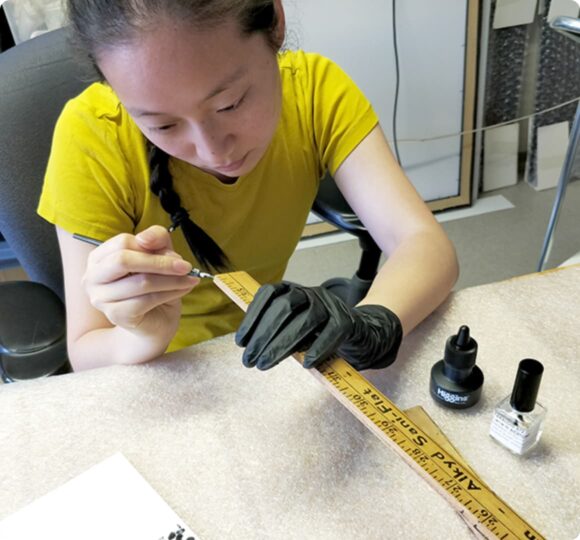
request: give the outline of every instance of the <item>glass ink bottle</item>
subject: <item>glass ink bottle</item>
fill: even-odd
[[[458,333],[449,337],[445,345],[444,358],[432,366],[430,384],[430,393],[434,400],[447,407],[459,409],[471,407],[479,401],[484,378],[481,369],[475,365],[477,353],[477,342],[470,335],[469,326],[462,325],[459,329]]]
[[[546,409],[536,400],[544,368],[540,362],[534,359],[523,359],[519,364],[517,373],[512,393],[500,402],[495,410],[490,429],[490,435],[509,450],[518,455],[522,455],[528,452],[539,440],[542,433],[544,419],[546,414]]]

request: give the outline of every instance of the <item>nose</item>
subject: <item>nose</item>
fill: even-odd
[[[192,126],[192,140],[196,155],[205,165],[212,166],[225,164],[229,162],[233,146],[233,136],[211,126],[206,125]]]

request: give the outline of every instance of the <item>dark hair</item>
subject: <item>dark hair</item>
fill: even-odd
[[[68,17],[72,28],[73,45],[82,56],[90,61],[102,80],[105,80],[97,64],[99,53],[134,40],[137,36],[158,24],[160,19],[184,21],[196,28],[205,29],[216,26],[226,18],[233,17],[239,22],[241,31],[246,34],[262,32],[273,50],[278,50],[282,45],[276,33],[278,20],[273,0],[67,0]],[[181,206],[180,198],[173,186],[173,181],[169,168],[170,156],[149,142],[150,189],[159,197],[162,207],[171,217],[171,230],[181,226],[185,238],[193,254],[200,264],[209,269],[223,270],[231,267],[227,257],[213,239],[192,220],[187,210]]]

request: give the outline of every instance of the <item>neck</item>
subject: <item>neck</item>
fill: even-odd
[[[224,184],[230,185],[235,183],[238,179],[238,177],[230,177],[214,173],[211,174],[216,177],[218,180]]]

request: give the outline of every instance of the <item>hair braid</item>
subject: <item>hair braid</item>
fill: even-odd
[[[225,270],[230,266],[227,257],[213,239],[192,221],[186,209],[181,206],[180,198],[173,186],[173,180],[169,168],[169,155],[149,142],[150,188],[155,195],[159,197],[162,208],[171,216],[171,231],[181,226],[184,236],[193,254],[200,264],[208,269]]]

